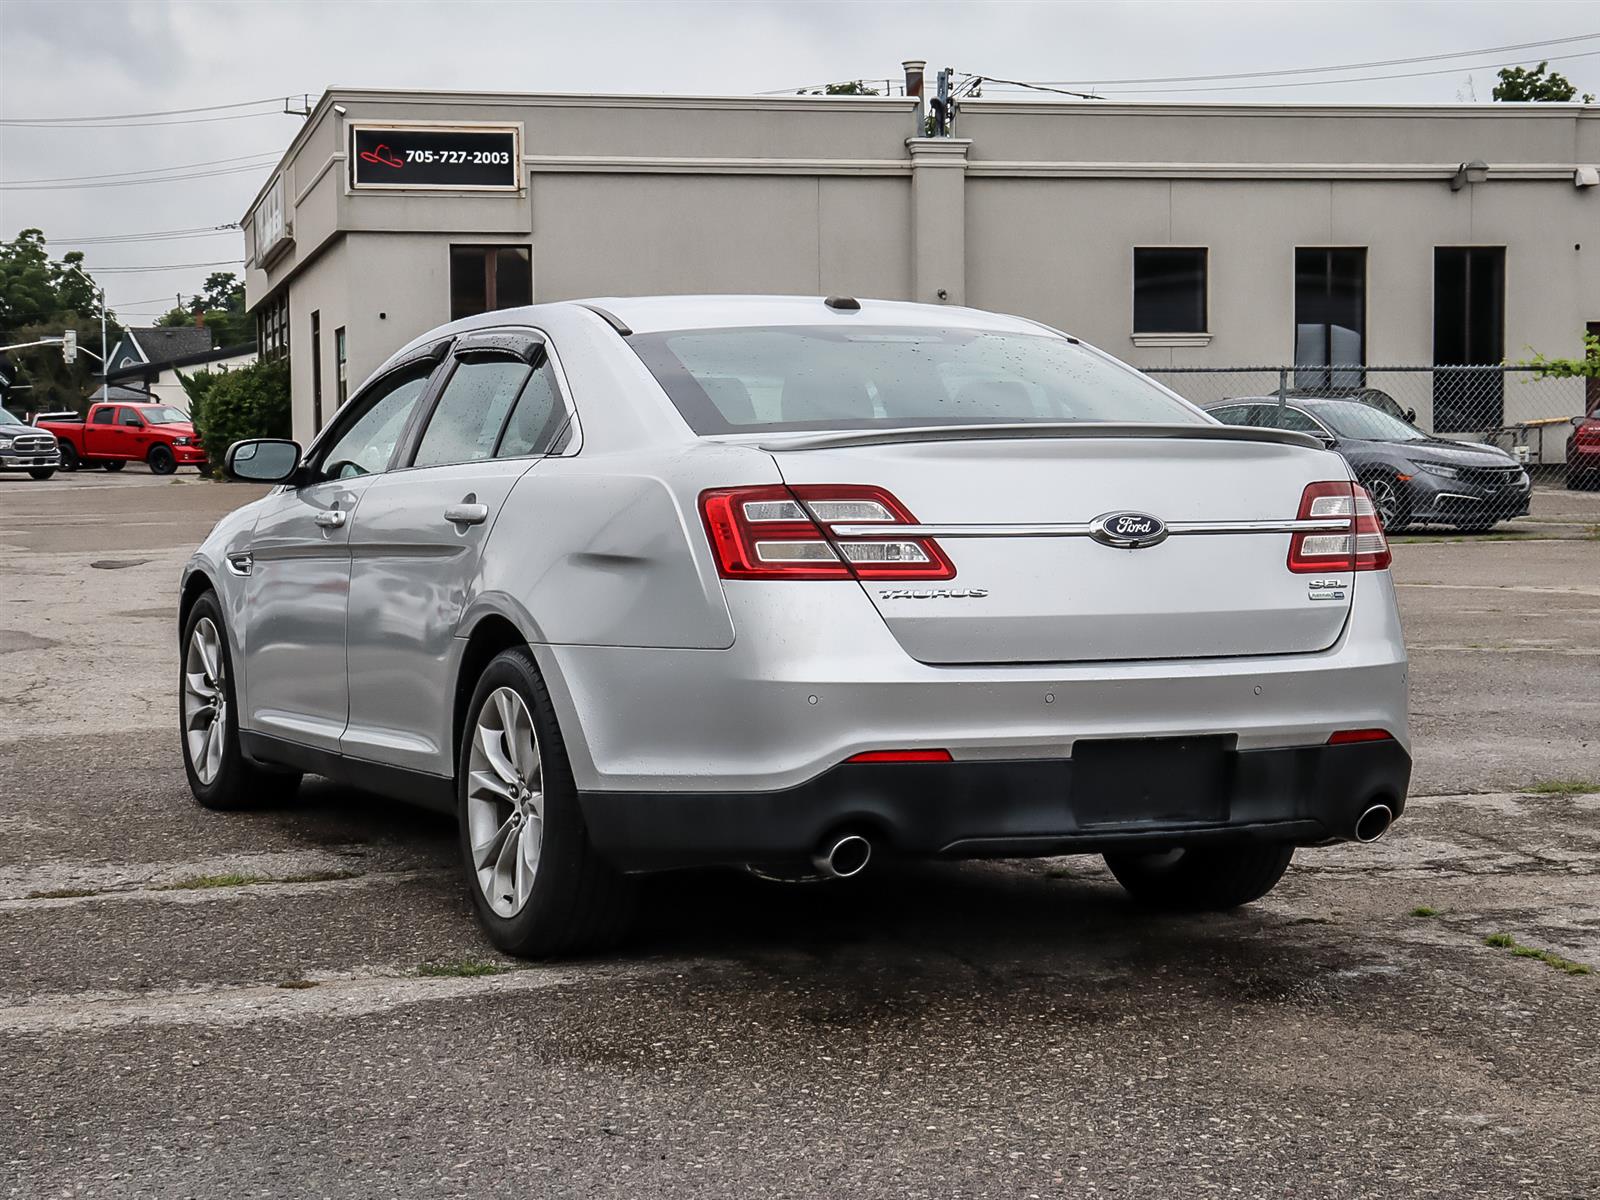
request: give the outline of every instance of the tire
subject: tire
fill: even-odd
[[[51,479],[56,472],[56,468],[46,468],[42,469],[30,469],[28,473],[33,479],[41,481]]]
[[[126,460],[107,460],[102,465],[105,471],[113,473],[121,471],[126,465]]]
[[[58,442],[60,455],[60,469],[66,473],[76,472],[80,466],[80,460],[76,450],[72,445],[64,440]]]
[[[1398,533],[1410,526],[1410,510],[1398,482],[1387,476],[1379,474],[1370,476],[1360,481],[1371,496],[1385,533]]]
[[[1219,911],[1235,908],[1262,898],[1278,883],[1292,860],[1294,848],[1283,843],[1211,849],[1181,849],[1158,854],[1139,855],[1105,854],[1105,861],[1114,876],[1135,901],[1150,907],[1186,911]]]
[[[1459,532],[1476,534],[1489,532],[1499,523],[1497,519],[1489,519],[1457,524],[1455,527]]]
[[[564,744],[546,686],[529,652],[514,647],[493,658],[477,682],[463,727],[457,775],[457,798],[463,875],[481,925],[496,948],[518,957],[539,958],[579,954],[612,945],[626,933],[632,916],[634,883],[601,859],[590,844]]]
[[[1566,471],[1565,486],[1568,491],[1593,491],[1600,485],[1600,472],[1582,470],[1569,466]]]
[[[175,455],[170,447],[157,444],[149,450],[146,460],[150,470],[154,475],[167,476],[175,473],[177,466]]]
[[[207,809],[229,811],[281,803],[292,797],[302,779],[299,773],[269,770],[246,759],[239,744],[234,676],[221,607],[214,591],[207,591],[195,602],[184,623],[180,646],[179,687],[180,740],[187,780],[196,801]],[[201,651],[195,636],[208,627],[214,637],[208,654]]]

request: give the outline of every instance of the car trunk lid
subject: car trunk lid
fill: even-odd
[[[765,439],[788,485],[869,484],[884,488],[902,503],[954,563],[955,578],[933,581],[870,581],[860,584],[900,644],[914,658],[930,664],[1068,662],[1285,654],[1321,651],[1336,642],[1348,615],[1353,578],[1349,570],[1331,570],[1331,579],[1311,579],[1286,567],[1292,527],[1307,483],[1349,477],[1343,461],[1296,434],[1206,426],[1122,426],[1060,431],[912,430]],[[832,538],[872,536],[871,526],[834,523]]]

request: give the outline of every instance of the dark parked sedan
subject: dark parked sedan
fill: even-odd
[[[1532,482],[1523,467],[1498,447],[1434,438],[1400,419],[1355,400],[1296,398],[1281,407],[1275,397],[1233,399],[1209,409],[1210,415],[1227,424],[1289,429],[1314,435],[1341,453],[1371,494],[1386,529],[1393,532],[1414,524],[1445,524],[1480,532],[1505,519],[1528,514]]]

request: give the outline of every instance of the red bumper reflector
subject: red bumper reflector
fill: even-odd
[[[937,749],[923,750],[883,750],[858,753],[845,761],[852,763],[912,763],[945,762],[953,761],[951,754],[947,750]]]
[[[1380,728],[1337,730],[1328,739],[1327,744],[1333,745],[1393,740],[1393,736],[1389,731]]]

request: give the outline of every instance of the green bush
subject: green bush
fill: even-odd
[[[212,473],[219,476],[225,450],[235,441],[260,437],[290,438],[292,427],[289,376],[287,362],[261,362],[231,371],[200,371],[182,380],[191,400],[191,417],[204,444]]]

